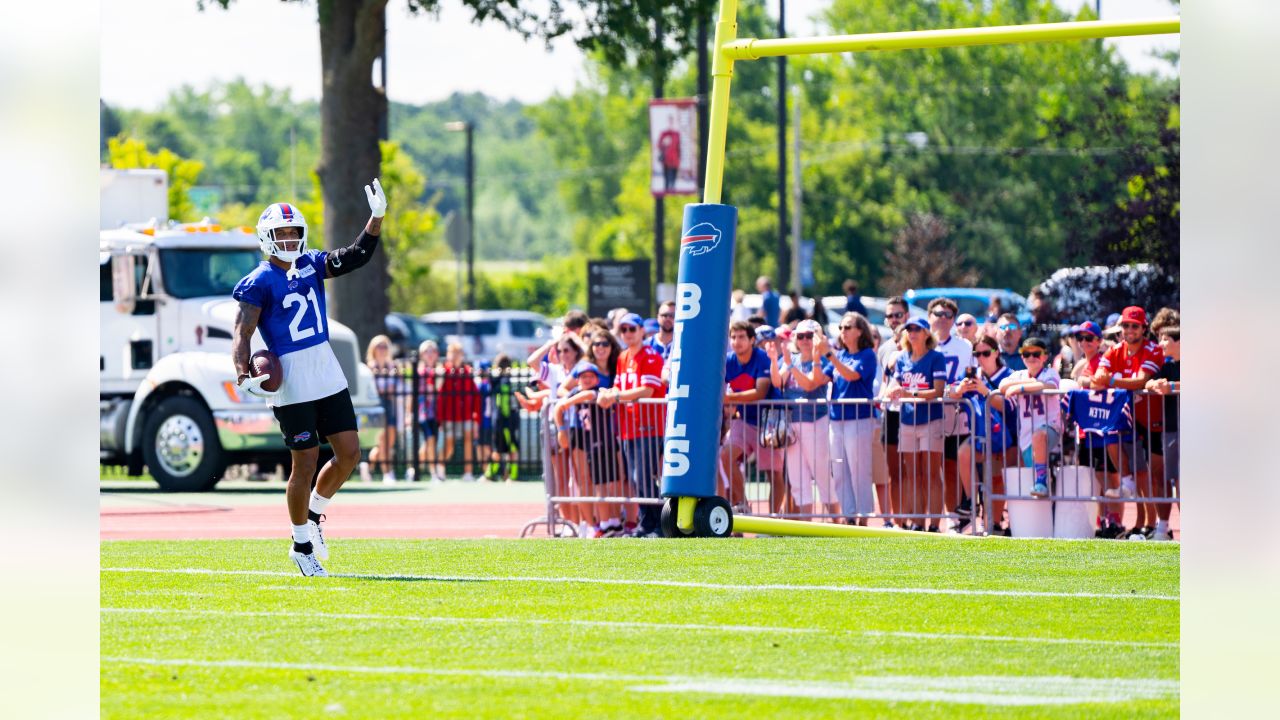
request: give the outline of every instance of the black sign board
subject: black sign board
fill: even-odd
[[[623,307],[646,318],[650,313],[652,300],[650,277],[650,261],[646,259],[625,261],[588,261],[588,315],[592,317],[604,317],[612,308]]]

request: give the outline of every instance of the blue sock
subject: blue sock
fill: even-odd
[[[1047,484],[1047,465],[1043,463],[1034,463],[1035,483],[1043,483]]]

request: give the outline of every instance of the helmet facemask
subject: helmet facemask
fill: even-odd
[[[269,239],[264,245],[264,250],[268,255],[272,255],[286,262],[293,263],[307,250],[305,226],[281,226],[267,230]],[[286,227],[296,228],[299,232],[299,236],[296,240],[292,238],[276,239],[277,232]],[[296,250],[285,250],[285,243],[296,243]]]

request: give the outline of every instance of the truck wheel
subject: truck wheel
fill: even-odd
[[[200,402],[185,396],[172,396],[161,401],[148,416],[143,428],[142,446],[145,463],[162,490],[168,492],[202,492],[212,490],[225,471],[226,461],[210,413]]]

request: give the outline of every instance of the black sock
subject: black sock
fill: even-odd
[[[308,520],[314,522],[319,523],[321,518],[321,514],[308,510]]]
[[[311,542],[299,543],[295,541],[293,544],[293,551],[309,555],[313,553],[313,546]]]

